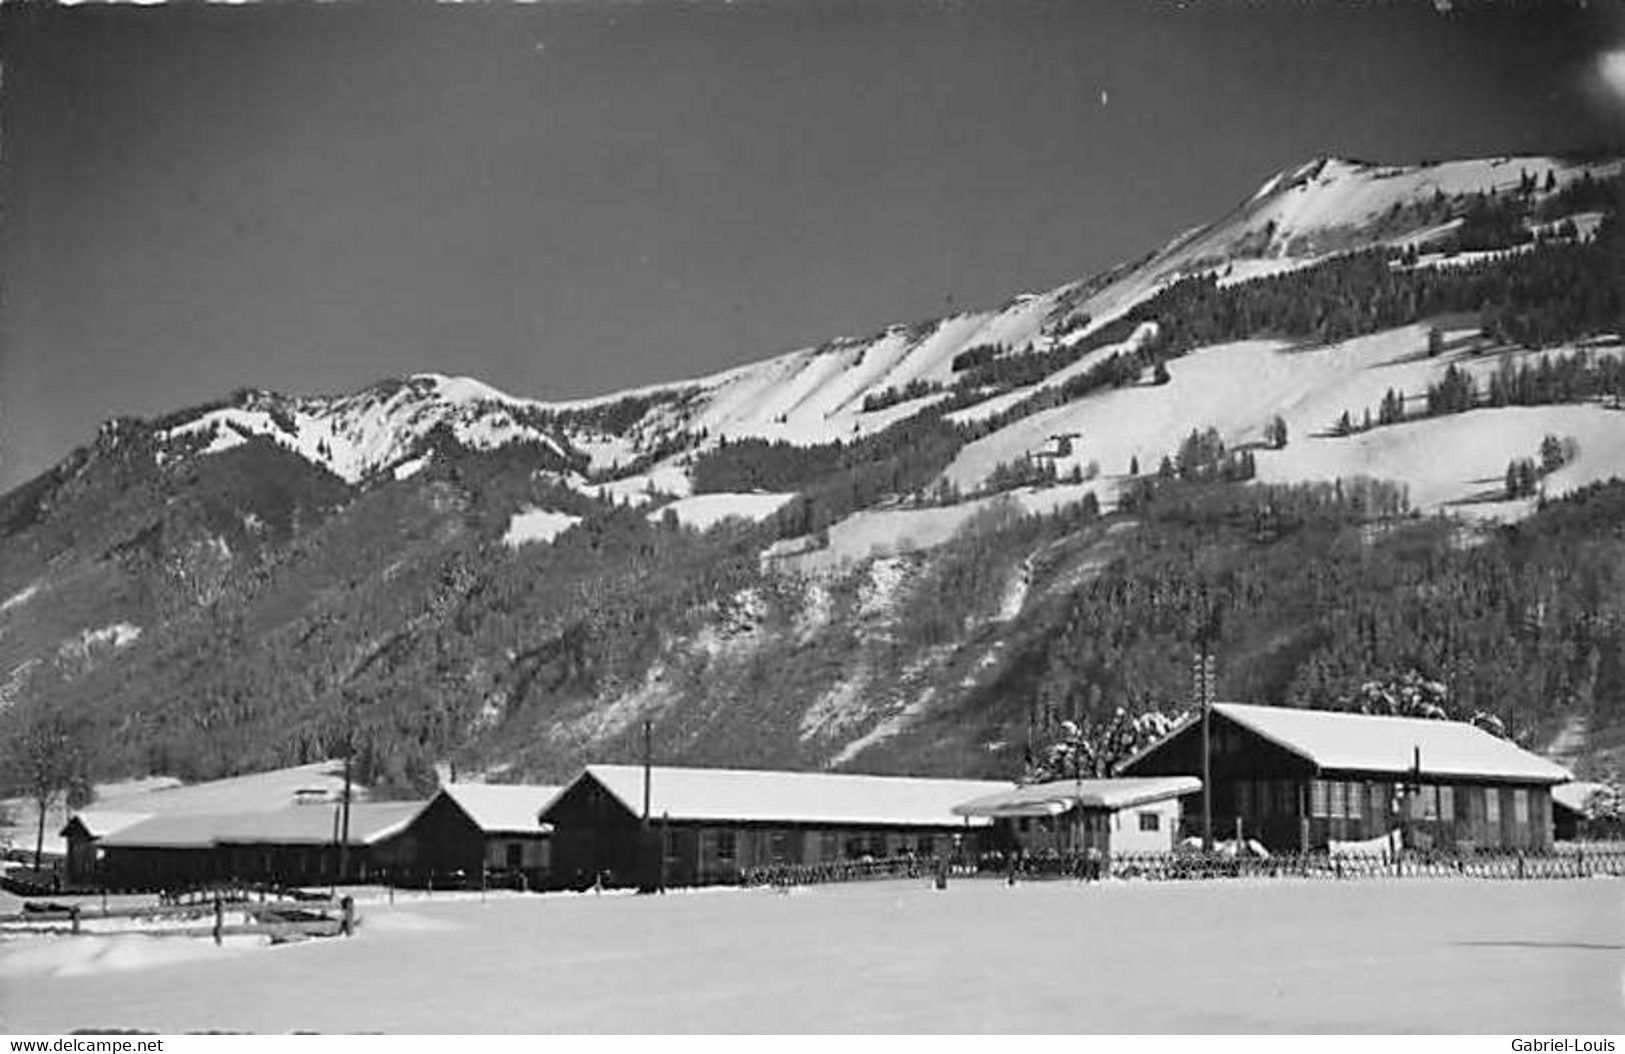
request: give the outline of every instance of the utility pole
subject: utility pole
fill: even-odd
[[[652,768],[652,721],[645,720],[643,728],[643,799],[639,839],[640,875],[639,884],[640,892],[649,893],[655,890],[658,879],[658,869],[663,862],[652,859],[655,850],[651,828]]]
[[[1212,710],[1215,676],[1214,660],[1203,640],[1193,656],[1193,694],[1196,705],[1200,708],[1202,729],[1201,738],[1203,798],[1203,851],[1210,854],[1213,849],[1213,833],[1212,754]]]
[[[348,877],[350,821],[352,794],[353,761],[355,737],[355,723],[352,700],[346,692],[344,699],[345,749],[341,806],[341,832],[339,842],[339,881],[343,881]]]

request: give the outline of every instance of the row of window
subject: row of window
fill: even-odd
[[[919,855],[935,854],[937,836],[930,834],[900,835],[883,832],[846,832],[825,830],[817,832],[817,859],[825,861],[871,857],[879,858],[911,851]],[[704,829],[700,835],[700,858],[727,867],[737,866],[739,857],[738,831],[730,828]],[[756,862],[791,862],[802,858],[802,848],[810,850],[813,833],[778,829],[766,831],[765,859]],[[805,836],[809,843],[798,842]]]
[[[1312,780],[1307,783],[1308,815],[1318,819],[1359,819],[1394,814],[1402,810],[1411,821],[1453,820],[1457,815],[1457,791],[1470,796],[1466,801],[1468,808],[1477,811],[1476,801],[1483,800],[1483,821],[1491,826],[1501,823],[1501,790],[1497,788],[1459,787],[1448,784],[1425,784],[1413,789],[1397,784],[1361,781]],[[1291,780],[1238,781],[1235,786],[1237,812],[1245,816],[1300,816],[1299,794],[1302,784]],[[1529,822],[1530,800],[1527,788],[1512,788],[1511,803],[1514,822],[1521,825]]]

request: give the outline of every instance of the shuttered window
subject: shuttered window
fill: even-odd
[[[1499,826],[1501,818],[1500,799],[1500,788],[1490,787],[1484,790],[1486,805],[1486,822],[1493,826]]]
[[[1363,808],[1366,791],[1365,785],[1359,782],[1350,782],[1347,786],[1347,816],[1357,819],[1363,816]]]
[[[1515,788],[1513,792],[1513,802],[1514,822],[1520,825],[1526,825],[1529,821],[1529,801],[1528,790],[1524,788]]]

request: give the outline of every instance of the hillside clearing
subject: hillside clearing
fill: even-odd
[[[152,961],[139,970],[113,968],[142,958],[141,949],[120,949],[101,970],[66,937],[56,967],[36,938],[0,946],[0,1027],[31,1033],[101,1028],[452,1032],[1305,1032],[1592,1033],[1625,1029],[1620,993],[1621,922],[1617,882],[1312,884],[1291,882],[1095,885],[959,880],[945,893],[904,881],[801,889],[790,895],[723,889],[656,897],[571,895],[368,905],[359,936],[249,951],[231,948],[186,961]]]

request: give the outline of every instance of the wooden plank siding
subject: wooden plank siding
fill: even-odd
[[[652,816],[649,827],[649,858],[664,855],[666,884],[674,887],[737,882],[742,870],[774,864],[812,864],[913,854],[923,855],[949,854],[958,844],[970,851],[966,829],[958,825],[918,826],[851,826],[767,822],[670,819]],[[589,889],[601,875],[605,886],[635,885],[640,879],[642,820],[591,778],[579,780],[548,807],[543,819],[553,826],[553,870],[548,884],[566,888]]]
[[[1233,839],[1239,819],[1242,837],[1257,840],[1273,852],[1326,848],[1330,842],[1367,842],[1401,829],[1410,847],[1425,849],[1548,849],[1552,841],[1552,806],[1548,785],[1489,779],[1442,779],[1424,774],[1417,794],[1404,793],[1406,778],[1389,773],[1318,769],[1313,763],[1216,712],[1212,718],[1212,801],[1214,838]],[[1200,723],[1185,729],[1123,769],[1126,776],[1200,775],[1202,771]],[[1202,822],[1201,798],[1193,795],[1184,825],[1186,835],[1199,835]]]

